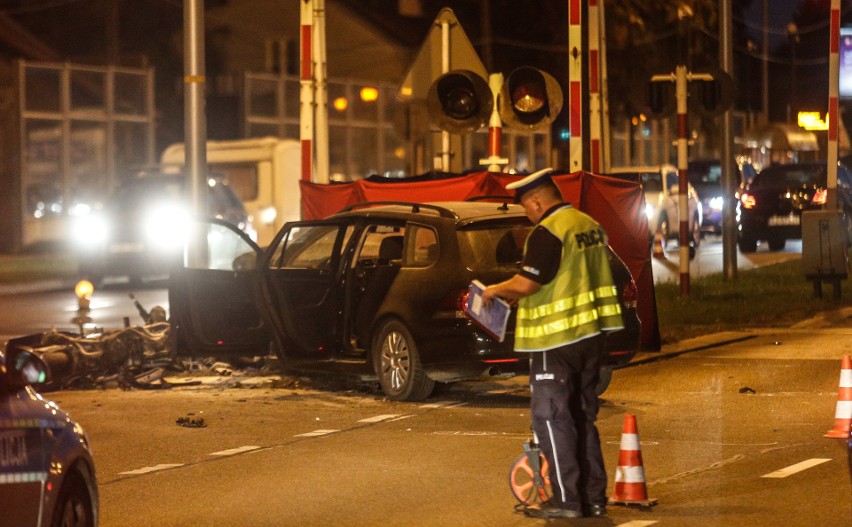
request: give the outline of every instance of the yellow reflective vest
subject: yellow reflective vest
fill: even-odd
[[[563,245],[561,262],[555,278],[544,285],[535,293],[520,299],[517,314],[515,338],[515,350],[528,352],[548,350],[563,346],[597,335],[603,331],[623,329],[623,321],[606,249],[606,233],[599,224],[587,215],[566,204],[542,220],[539,224],[561,240]]]

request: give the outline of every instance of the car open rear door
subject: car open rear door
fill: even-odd
[[[265,355],[269,352],[270,333],[261,318],[253,296],[254,285],[257,279],[257,262],[262,251],[244,233],[228,223],[217,220],[196,221],[188,236],[182,265],[172,270],[169,282],[169,299],[172,328],[177,337],[178,353],[200,356],[230,354],[253,356]]]
[[[343,221],[338,222],[325,220],[314,222],[295,222],[287,224],[268,249],[263,259],[260,279],[264,313],[273,326],[281,346],[280,352],[289,360],[313,362],[331,360],[340,349],[341,318],[339,314],[342,295],[341,275],[343,267],[343,253],[355,227]]]

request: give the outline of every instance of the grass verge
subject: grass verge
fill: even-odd
[[[849,279],[841,281],[841,300],[833,300],[833,285],[823,282],[823,299],[815,298],[813,283],[803,277],[800,259],[768,266],[739,271],[735,280],[726,281],[721,273],[690,279],[690,296],[681,296],[679,283],[673,282],[658,283],[655,288],[660,330],[663,344],[710,333],[756,327],[786,327],[825,311],[835,310],[852,304],[852,284]]]

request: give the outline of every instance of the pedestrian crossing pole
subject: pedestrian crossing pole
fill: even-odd
[[[301,159],[301,181],[311,182],[313,173],[313,152],[315,91],[313,71],[313,17],[314,9],[313,0],[302,0],[300,15],[300,127]]]
[[[582,8],[583,0],[569,0],[569,29],[568,33],[569,61],[568,73],[569,77],[569,129],[570,133],[569,146],[569,170],[573,172],[583,170],[583,106],[582,101],[583,79],[583,51],[582,28]]]
[[[839,82],[839,46],[840,24],[840,0],[831,0],[830,30],[829,41],[830,46],[829,67],[828,128],[827,161],[827,189],[826,210],[837,210],[838,206],[837,199],[838,146],[839,113],[838,108]]]
[[[602,149],[601,132],[602,116],[601,112],[600,67],[600,49],[599,30],[600,26],[598,0],[588,0],[588,7],[589,29],[588,33],[589,51],[589,101],[590,127],[589,131],[590,139],[590,162],[589,166],[592,173],[600,174],[602,170]]]

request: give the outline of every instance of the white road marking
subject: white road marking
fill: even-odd
[[[255,450],[261,448],[260,446],[243,446],[232,449],[211,453],[208,455],[213,456],[230,456],[249,451]]]
[[[121,475],[137,475],[149,473],[162,470],[184,466],[184,464],[158,464],[158,465],[146,467],[134,470],[122,472],[118,473]]]
[[[829,458],[814,458],[790,466],[782,469],[762,476],[764,478],[784,478],[794,474],[832,460]]]
[[[402,414],[382,414],[384,415],[379,415],[359,420],[358,423],[376,423],[397,418]]]
[[[467,402],[457,402],[453,403],[447,402],[439,402],[435,403],[432,403],[421,405],[420,408],[428,409],[443,408],[450,408],[467,405]]]
[[[334,433],[340,430],[333,430],[321,429],[310,432],[302,434],[295,435],[294,437],[315,437]]]
[[[658,523],[658,521],[635,520],[620,524],[615,527],[644,527],[652,525]]]

